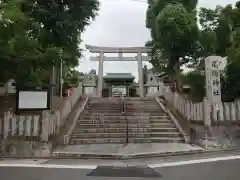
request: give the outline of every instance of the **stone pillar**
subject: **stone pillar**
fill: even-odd
[[[113,86],[107,85],[109,86],[108,90],[109,88],[109,97],[112,97],[112,91],[111,93],[112,89],[111,87]]]
[[[144,84],[143,80],[143,76],[142,61],[142,56],[141,52],[138,52],[137,55],[138,65],[138,69],[139,83],[139,91],[140,97],[144,97],[144,87],[143,82]]]
[[[207,98],[204,98],[203,104],[204,112],[203,110],[204,114],[204,117],[203,115],[204,121],[204,126],[208,128],[211,127],[211,107],[209,102]]]
[[[129,97],[129,85],[126,84],[126,97]]]
[[[98,84],[97,95],[98,97],[102,97],[103,80],[103,69],[104,57],[104,53],[102,52],[100,52],[99,66],[98,75]]]

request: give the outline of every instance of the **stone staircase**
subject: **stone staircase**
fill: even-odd
[[[148,142],[155,143],[159,143],[184,142],[184,140],[180,133],[173,122],[170,118],[159,106],[155,100],[156,99],[150,98],[129,98],[125,101],[127,102],[127,107],[131,106],[131,105],[136,107],[134,112],[138,112],[137,117],[141,118],[140,119],[139,123],[141,124],[141,119],[144,118],[145,120],[148,119],[148,125],[149,131],[147,132],[143,132],[139,133],[144,137],[141,139],[137,139],[136,141],[137,143],[141,143],[145,141],[147,137],[148,138]],[[128,112],[132,110],[130,108],[126,108],[126,112],[128,115]],[[129,129],[131,130],[132,128],[130,125]],[[129,119],[130,123],[131,119]]]
[[[69,145],[86,144],[123,143],[163,143],[180,142],[184,142],[184,141],[171,119],[162,111],[154,99],[148,98],[124,98],[125,110],[123,114],[123,104],[121,98],[90,98],[87,106],[77,122],[77,123],[70,137]]]

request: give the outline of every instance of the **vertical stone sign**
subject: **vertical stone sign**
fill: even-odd
[[[218,120],[222,119],[223,113],[222,109],[221,94],[220,72],[220,62],[224,59],[220,56],[210,56],[205,59],[206,86],[207,96],[207,101],[206,103],[210,105],[210,109],[211,116],[214,120]],[[210,124],[210,122],[207,122],[210,119],[206,119],[206,122],[205,124]]]
[[[209,102],[216,105],[221,103],[221,89],[220,78],[219,61],[221,61],[222,57],[218,56],[207,56],[209,57],[205,58],[205,67],[206,85],[207,97]]]

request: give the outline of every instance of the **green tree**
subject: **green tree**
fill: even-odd
[[[0,32],[1,30],[0,39],[0,64],[1,80],[5,81],[10,78],[14,78],[18,81],[24,81],[36,79],[35,75],[38,65],[39,59],[42,59],[42,54],[40,51],[40,47],[37,39],[31,37],[28,33],[31,29],[29,18],[21,10],[21,1],[17,0],[9,0],[1,4],[2,14],[2,18],[0,22]]]
[[[222,97],[223,101],[232,101],[240,96],[239,92],[239,86],[240,68],[239,64],[240,60],[239,52],[240,42],[240,27],[239,29],[240,21],[240,10],[238,5],[239,1],[234,8],[230,4],[223,7],[218,6],[213,10],[202,8],[199,13],[201,26],[202,28],[201,33],[203,36],[199,44],[201,45],[202,49],[199,49],[198,53],[203,57],[212,54],[223,56],[228,56],[229,65],[226,67],[225,74],[221,79],[222,83]],[[204,60],[200,64],[204,69]]]
[[[63,62],[63,66],[69,68],[69,70],[75,67],[79,64],[78,60],[81,56],[81,50],[79,47],[79,43],[81,43],[81,35],[85,28],[91,21],[95,17],[98,10],[99,4],[98,0],[83,0],[79,1],[75,0],[59,0],[51,1],[31,0],[27,1],[23,0],[6,0],[0,4],[2,11],[1,10],[0,28],[1,32],[0,37],[0,76],[3,81],[10,78],[16,78],[20,84],[24,84],[30,82],[37,84],[49,83],[49,78],[52,74],[52,66],[54,65],[59,68],[61,59]]]
[[[205,56],[216,54],[214,55],[226,56],[227,54],[227,49],[231,46],[232,40],[233,30],[233,26],[234,10],[231,5],[228,5],[224,7],[218,6],[214,9],[201,8],[199,12],[199,21],[201,26],[200,37],[199,35],[197,54],[198,57],[207,57]]]
[[[150,29],[154,48],[159,50],[154,52],[160,52],[162,58],[167,60],[168,73],[171,73],[173,79],[177,80],[177,85],[179,90],[181,89],[180,74],[180,59],[184,60],[186,56],[192,55],[194,53],[196,41],[196,37],[198,37],[198,30],[196,14],[195,8],[196,10],[197,1],[189,1],[181,0],[175,1],[160,0],[156,1],[148,1],[149,5],[147,11],[146,26]],[[159,61],[159,58],[156,58],[153,62],[153,66],[158,63],[154,61]]]
[[[82,72],[77,71],[79,70],[74,69],[70,69],[69,71],[68,69],[68,73],[67,71],[64,77],[64,82],[72,86],[78,86],[79,82],[81,81],[83,76],[84,76],[84,73]]]
[[[239,98],[240,96],[240,61],[237,60],[232,62],[227,66],[226,71],[225,79],[224,77],[222,80],[222,97],[223,101],[234,101],[234,100]]]
[[[81,42],[81,34],[85,29],[90,22],[97,14],[99,4],[98,0],[82,0],[80,1],[76,0],[48,1],[34,0],[34,2],[30,7],[27,3],[25,10],[26,13],[33,19],[34,23],[41,24],[41,28],[33,29],[31,34],[39,40],[42,46],[46,56],[45,57],[47,67],[51,71],[52,63],[56,68],[56,73],[59,74],[60,62],[60,58],[63,63],[63,67],[69,67],[69,70],[79,65],[79,59],[81,56],[81,49],[78,47]]]
[[[189,85],[190,87],[190,98],[194,101],[202,101],[205,95],[205,77],[201,72],[197,71],[192,71],[182,76],[183,82],[185,84]]]

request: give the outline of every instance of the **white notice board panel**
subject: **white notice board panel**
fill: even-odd
[[[23,109],[47,109],[48,107],[48,92],[46,91],[19,91],[18,107],[20,110]]]

